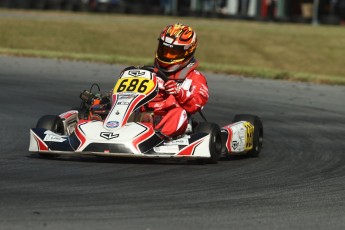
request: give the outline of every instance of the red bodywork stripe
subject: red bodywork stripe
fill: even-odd
[[[200,143],[204,141],[205,138],[201,138],[203,139],[197,141],[186,147],[181,150],[177,155],[186,156],[193,155],[195,149]]]
[[[80,144],[77,149],[79,149],[86,141],[86,139],[82,132],[81,132],[79,127],[81,124],[79,123],[76,128],[75,131],[77,137],[81,143]],[[85,124],[85,122],[82,122],[82,124]]]
[[[35,135],[34,136],[34,137],[38,145],[39,149],[39,151],[48,151],[49,149],[47,145],[38,137]]]
[[[59,115],[61,119],[62,118],[65,118],[66,119],[77,113],[77,111],[72,111],[74,112],[70,111],[72,112],[67,112]]]
[[[131,114],[134,108],[141,99],[145,97],[144,95],[139,95],[138,97],[133,100],[131,105],[127,111],[126,115],[125,115],[123,120],[122,122],[122,126],[123,126],[128,122],[126,121],[130,118],[129,117]]]
[[[138,145],[142,142],[149,138],[150,137],[156,133],[154,132],[152,124],[145,125],[141,124],[142,126],[146,126],[147,130],[142,134],[133,140],[132,143],[135,148],[138,152],[140,152],[138,148]]]

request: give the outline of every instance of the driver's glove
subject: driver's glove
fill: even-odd
[[[175,82],[177,81],[171,80],[168,81],[164,84],[165,90],[166,93],[172,95],[179,95],[181,91],[181,87]]]

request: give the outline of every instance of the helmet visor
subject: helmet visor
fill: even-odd
[[[161,40],[159,40],[159,43],[157,51],[157,57],[161,60],[167,62],[173,62],[183,60],[188,54],[188,50],[184,50],[184,46],[171,45],[166,43]]]

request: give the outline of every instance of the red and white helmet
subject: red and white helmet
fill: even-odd
[[[155,65],[156,65],[165,72],[174,72],[179,70],[185,67],[190,61],[193,57],[195,51],[197,47],[197,38],[196,34],[191,27],[181,24],[168,25],[162,32],[161,32],[155,58]]]

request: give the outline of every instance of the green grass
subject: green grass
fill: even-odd
[[[0,54],[10,55],[73,59],[80,60],[133,65],[148,64],[152,63],[160,31],[168,24],[179,22],[191,25],[197,32],[199,40],[199,45],[196,55],[201,64],[201,69],[209,71],[225,73],[234,73],[248,76],[268,78],[293,80],[345,85],[345,29],[341,27],[325,26],[316,26],[293,24],[278,24],[240,21],[231,20],[153,16],[112,15],[77,13],[18,11],[0,10]]]

